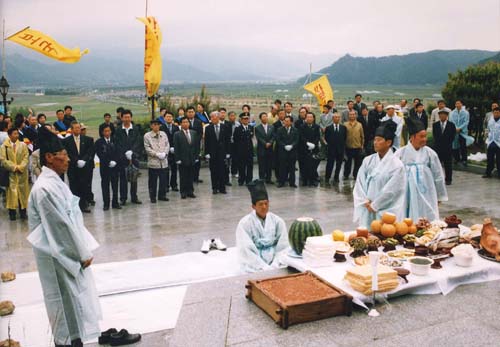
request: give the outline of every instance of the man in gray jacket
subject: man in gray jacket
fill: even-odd
[[[148,186],[151,203],[157,203],[157,196],[159,201],[166,201],[170,200],[166,196],[168,169],[168,160],[167,156],[169,152],[170,147],[167,135],[162,131],[160,131],[160,126],[161,124],[159,120],[152,120],[150,124],[152,130],[144,135],[144,145],[147,156],[148,176]],[[158,179],[159,181],[159,188],[158,185]]]

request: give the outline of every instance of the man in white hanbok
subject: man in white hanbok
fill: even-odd
[[[78,198],[74,196],[60,177],[68,168],[69,158],[60,140],[43,126],[39,131],[40,143],[40,156],[43,166],[42,171],[31,192],[28,205],[29,235],[28,240],[32,245],[36,260],[50,324],[56,346],[83,346],[82,342],[98,337],[101,333],[98,322],[101,318],[101,310],[90,266],[93,259],[92,251],[98,247],[97,242],[84,226]]]
[[[406,211],[405,216],[417,220],[422,217],[424,217],[431,221],[439,219],[439,215],[438,204],[443,201],[448,201],[448,198],[443,171],[440,162],[439,158],[435,151],[426,146],[427,140],[427,133],[422,123],[408,117],[407,121],[410,138],[409,144],[399,149],[395,154],[402,161],[406,168],[407,180],[407,189],[405,205]]]
[[[269,200],[266,188],[263,180],[255,180],[247,185],[251,195],[253,211],[241,219],[237,227],[236,234],[236,243],[238,251],[239,262],[243,270],[247,272],[254,272],[267,270],[280,267],[284,265],[280,260],[280,253],[288,247],[288,234],[285,222],[278,216],[269,211]]]
[[[358,226],[369,228],[372,221],[376,219],[381,219],[382,214],[386,212],[394,213],[398,220],[403,220],[405,211],[406,174],[404,165],[394,154],[392,148],[397,126],[393,121],[388,120],[375,130],[374,145],[375,153],[365,158],[358,173],[353,193],[354,207],[353,221],[358,223]]]

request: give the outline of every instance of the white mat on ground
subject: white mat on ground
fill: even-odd
[[[104,320],[100,324],[104,331],[110,327],[126,328],[133,332],[145,333],[174,328],[182,305],[187,284],[228,277],[242,274],[238,264],[236,248],[230,248],[226,251],[213,251],[207,254],[196,252],[130,261],[98,264],[92,266],[103,311]],[[18,274],[16,281],[0,284],[0,300],[10,300],[17,306],[14,315],[0,318],[0,340],[7,338],[7,326],[11,325],[11,336],[22,343],[22,346],[50,346],[50,331],[37,272]]]
[[[429,276],[418,276],[411,274],[407,276],[409,283],[404,283],[401,279],[399,287],[394,290],[387,293],[388,297],[392,297],[410,294],[441,294],[446,295],[460,285],[490,281],[496,280],[500,280],[500,264],[486,260],[475,255],[472,267],[461,267],[456,265],[453,258],[447,259],[441,262],[443,268],[438,270],[430,269]],[[347,261],[342,263],[332,262],[332,266],[314,268],[306,265],[302,259],[287,256],[282,259],[287,265],[303,272],[309,270],[333,285],[343,290],[353,296],[353,302],[362,307],[368,308],[365,303],[371,302],[371,297],[368,297],[354,290],[344,278],[347,269],[355,266],[351,258],[347,255]],[[405,261],[403,267],[410,269],[408,262]]]

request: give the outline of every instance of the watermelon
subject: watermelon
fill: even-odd
[[[318,222],[312,218],[308,217],[300,217],[293,222],[289,230],[288,236],[290,245],[295,252],[299,255],[301,255],[307,238],[313,236],[319,236],[323,235],[322,230]]]

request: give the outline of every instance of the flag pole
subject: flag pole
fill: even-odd
[[[5,52],[5,18],[3,18],[3,22],[2,37],[2,76],[5,76],[6,71]]]
[[[310,62],[310,66],[309,79],[309,83],[312,82],[312,62]],[[312,95],[313,94],[309,93],[310,94],[309,99],[309,105],[312,105]]]

